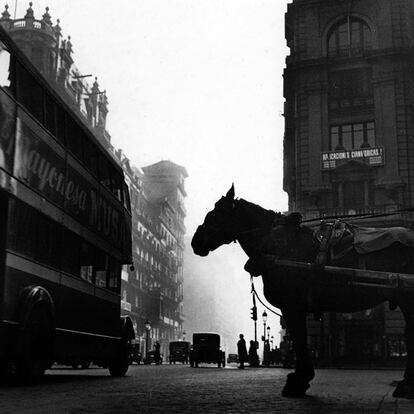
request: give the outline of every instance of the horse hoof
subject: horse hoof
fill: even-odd
[[[288,398],[302,398],[306,396],[306,390],[310,387],[309,384],[308,385],[306,388],[307,389],[293,389],[289,387],[285,386],[282,391],[282,396]]]
[[[402,380],[397,386],[393,393],[393,397],[398,398],[414,399],[414,382],[410,382],[406,380]]]
[[[302,378],[298,376],[293,373],[288,375],[287,382],[282,391],[282,396],[289,398],[300,398],[306,396],[306,390],[310,388],[310,384],[309,384],[307,379]]]

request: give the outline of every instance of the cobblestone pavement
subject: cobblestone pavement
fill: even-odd
[[[392,383],[402,378],[402,371],[358,370],[338,370],[328,369],[318,370],[307,397],[299,399],[286,399],[280,395],[288,370],[276,368],[248,368],[239,371],[234,365],[222,369],[207,365],[194,369],[186,365],[165,365],[159,366],[131,366],[126,378],[111,378],[106,370],[93,367],[87,370],[70,370],[58,368],[49,371],[41,384],[34,386],[0,388],[0,413],[4,414],[47,413],[67,414],[78,413],[207,413],[235,413],[352,414],[414,414],[414,400],[395,399],[391,396],[393,389]]]

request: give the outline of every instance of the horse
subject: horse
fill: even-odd
[[[288,374],[282,393],[284,397],[303,397],[310,386],[310,382],[315,376],[314,368],[307,345],[307,334],[306,317],[308,313],[321,314],[325,312],[356,312],[372,308],[387,301],[394,307],[399,306],[404,316],[406,324],[405,335],[407,350],[407,360],[403,380],[398,383],[393,393],[394,397],[414,399],[414,295],[407,290],[388,289],[372,286],[356,286],[336,278],[333,282],[328,278],[322,278],[317,270],[321,249],[321,241],[315,238],[315,231],[301,222],[301,217],[299,213],[284,214],[265,209],[258,205],[239,198],[235,199],[234,184],[229,191],[216,202],[213,210],[208,212],[203,223],[196,230],[190,243],[195,255],[204,256],[223,245],[237,241],[248,257],[245,269],[253,276],[262,276],[264,296],[270,304],[280,309],[293,343],[293,348],[296,355],[296,364],[294,372]],[[336,258],[325,257],[325,263],[345,268],[365,269],[414,274],[414,247],[395,242],[381,250],[360,254],[353,244],[341,255]],[[315,264],[315,272],[291,269],[281,272],[280,267],[274,266],[275,259]]]

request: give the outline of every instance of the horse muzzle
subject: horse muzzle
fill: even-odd
[[[194,235],[192,239],[191,244],[193,251],[195,254],[203,257],[207,256],[209,254],[210,250],[203,242],[203,238],[201,230],[202,228],[203,227],[199,226]]]

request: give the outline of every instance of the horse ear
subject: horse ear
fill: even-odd
[[[301,223],[302,219],[302,215],[300,213],[296,212],[289,214],[286,218],[288,222],[296,227],[299,227]]]
[[[226,197],[227,199],[234,200],[235,191],[234,188],[234,183],[232,183],[232,185],[228,192],[227,191]]]

